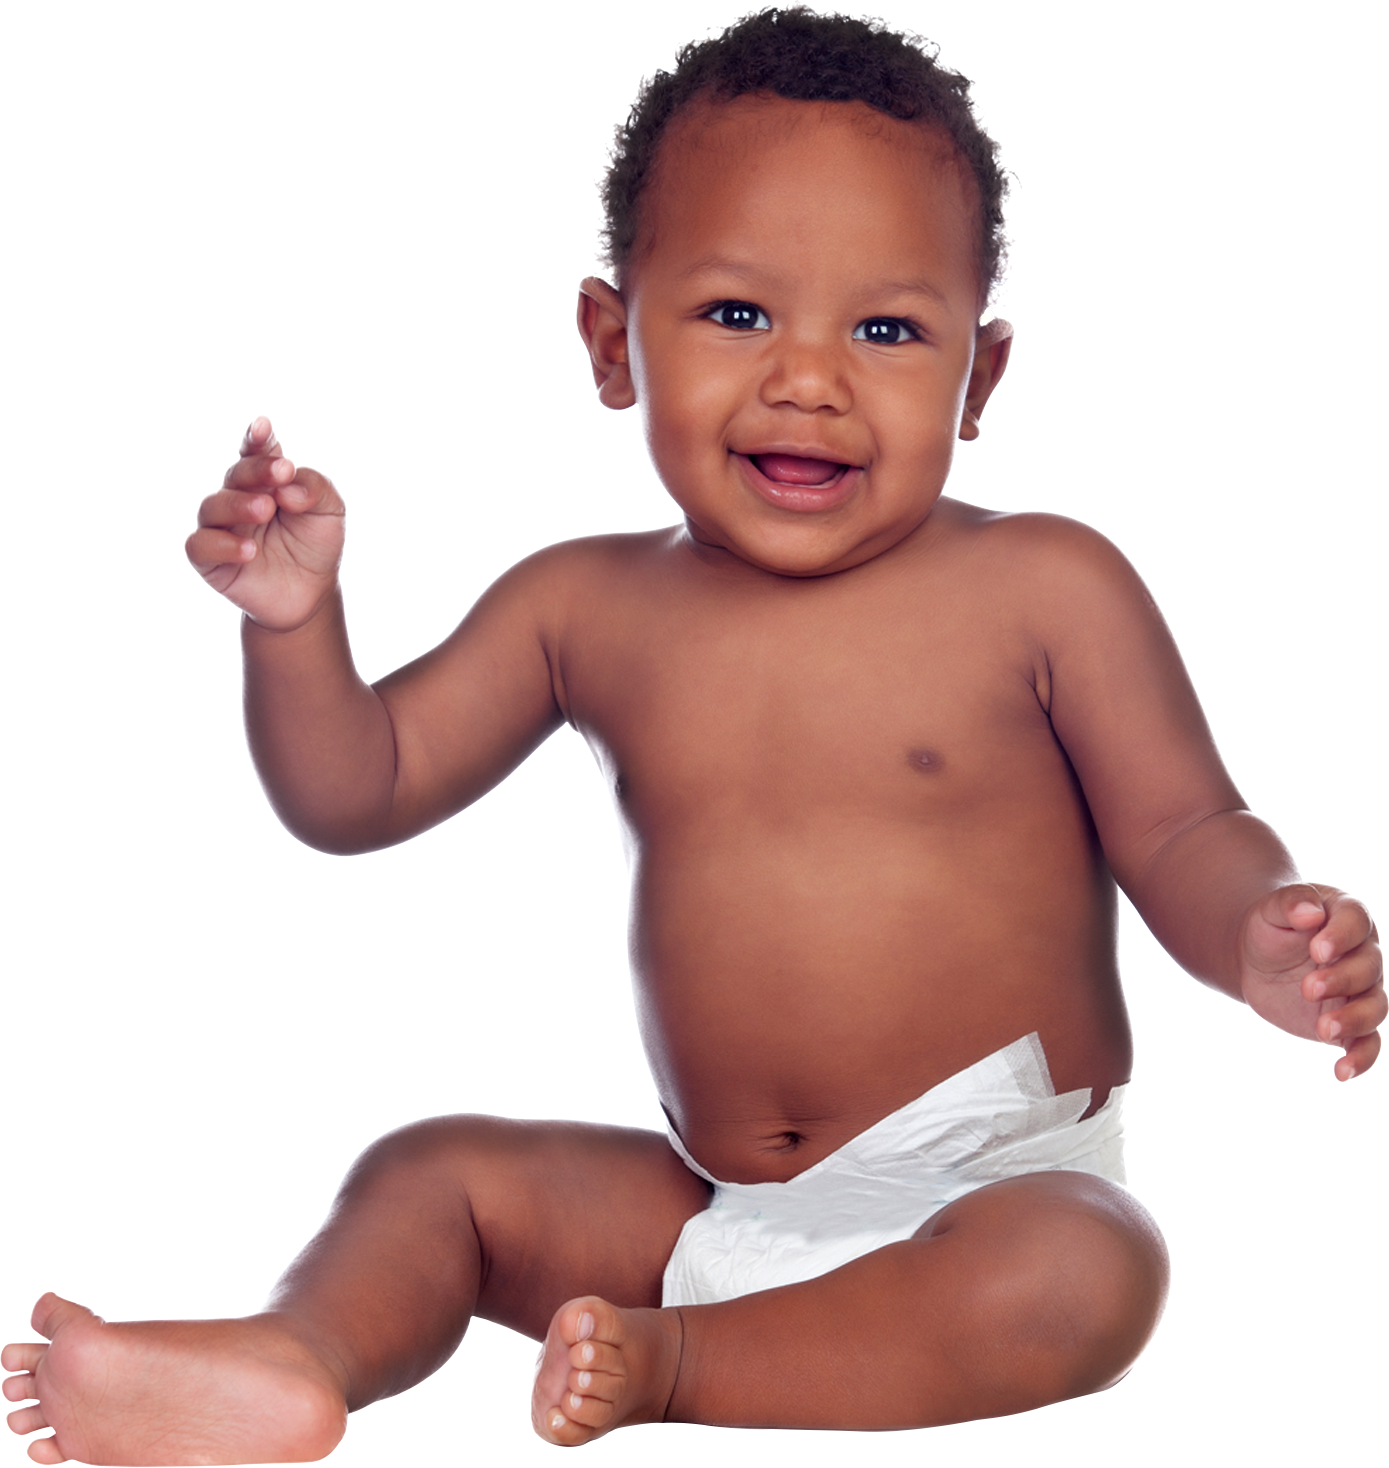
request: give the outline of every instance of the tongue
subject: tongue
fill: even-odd
[[[835,478],[844,466],[835,462],[783,454],[754,455],[753,461],[763,475],[774,482],[793,485],[812,486],[822,485]]]

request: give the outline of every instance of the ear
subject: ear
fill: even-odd
[[[1010,354],[1013,332],[1012,323],[996,318],[979,328],[976,341],[974,361],[968,386],[963,416],[958,435],[961,440],[974,440],[980,435],[979,416],[1003,374]]]
[[[620,294],[611,286],[596,277],[588,277],[581,283],[578,303],[577,324],[588,350],[600,401],[612,409],[629,408],[636,402],[628,355],[626,306]]]

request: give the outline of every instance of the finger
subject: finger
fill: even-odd
[[[256,541],[229,530],[207,528],[199,530],[190,535],[185,543],[185,549],[188,559],[199,573],[205,575],[221,566],[232,564],[244,564],[254,559],[257,553]]]
[[[268,522],[274,516],[277,506],[274,494],[269,492],[223,489],[205,498],[199,507],[197,522],[200,527],[228,528],[234,526],[250,527]]]
[[[259,455],[276,456],[282,453],[269,419],[263,416],[257,416],[249,425],[243,438],[240,450],[241,456],[246,457]]]
[[[1346,1081],[1362,1074],[1373,1065],[1380,1051],[1381,1041],[1377,1032],[1358,1039],[1346,1049],[1346,1054],[1335,1063],[1335,1074],[1339,1080]]]
[[[1318,1037],[1329,1043],[1342,1043],[1371,1033],[1384,1023],[1389,1009],[1389,1002],[1381,985],[1371,991],[1339,1004],[1319,1016],[1316,1026]]]
[[[241,458],[226,471],[223,483],[224,488],[251,491],[261,490],[272,491],[292,481],[295,476],[295,466],[287,459],[278,454],[273,456],[263,455]]]
[[[1309,971],[1302,980],[1302,996],[1310,1002],[1315,1002],[1331,997],[1350,997],[1367,992],[1383,982],[1382,954],[1377,942],[1365,942],[1329,966],[1318,966]]]
[[[1311,941],[1310,948],[1313,959],[1320,964],[1330,964],[1363,944],[1375,934],[1374,925],[1366,908],[1356,899],[1338,893],[1331,896],[1325,903],[1327,916],[1322,928]]]

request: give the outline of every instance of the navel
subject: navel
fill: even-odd
[[[907,761],[910,766],[918,771],[935,773],[943,769],[943,760],[938,751],[923,747],[914,747],[908,751]]]

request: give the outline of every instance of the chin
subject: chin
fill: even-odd
[[[702,544],[720,548],[747,564],[765,572],[790,577],[809,578],[837,573],[872,559],[890,546],[874,541],[845,545],[808,537],[803,533],[784,536],[735,537],[724,533],[710,533],[689,521],[691,536]]]
[[[873,552],[865,550],[834,556],[807,554],[799,555],[789,554],[769,555],[760,561],[745,557],[764,570],[789,577],[808,578],[832,574],[848,569],[872,558]]]

